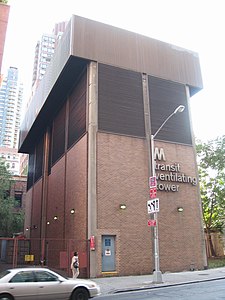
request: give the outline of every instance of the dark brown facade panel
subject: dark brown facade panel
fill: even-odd
[[[65,150],[65,135],[66,115],[66,105],[64,105],[62,109],[61,109],[56,117],[53,122],[52,139],[52,165],[64,154]]]
[[[100,63],[116,66],[127,69],[178,82],[202,89],[202,81],[199,60],[197,53],[154,39],[135,33],[98,22],[77,16],[73,16],[72,29],[73,34],[72,55],[96,61]]]
[[[34,182],[35,182],[42,176],[43,172],[43,138],[42,138],[37,145],[36,149],[35,158],[35,167]]]
[[[68,143],[67,148],[70,148],[86,131],[86,93],[87,85],[86,87],[87,81],[87,73],[85,72],[79,82],[75,87],[73,92],[72,93],[69,97],[69,121],[68,128]]]
[[[27,190],[29,190],[33,185],[34,179],[35,163],[35,155],[34,150],[33,152],[29,154],[28,172],[27,185]]]
[[[141,74],[139,73],[110,66],[99,64],[98,72],[98,104],[98,126],[99,130],[127,135],[145,137],[144,116],[143,99],[142,80]]]
[[[19,151],[26,153],[30,153],[30,145],[36,141],[36,137],[42,135],[45,129],[45,127],[49,125],[49,123],[57,112],[62,106],[75,83],[86,68],[87,61],[77,58],[73,57],[69,57],[67,62],[62,72],[56,80],[55,84],[51,85],[52,90],[49,91],[49,94],[45,95],[44,92],[44,88],[48,79],[47,73],[41,82],[43,82],[43,87],[41,84],[38,88],[27,111],[23,121],[20,128]],[[49,76],[52,74],[50,72]],[[39,112],[37,116],[37,111]]]
[[[56,116],[53,120],[49,122],[49,127],[45,127],[45,131],[48,130],[50,137],[50,141],[48,157],[48,174],[50,174],[52,166],[64,155],[66,151],[65,146],[67,140],[67,148],[71,147],[75,143],[83,136],[86,131],[86,84],[87,80],[86,78],[87,74],[85,71],[79,82],[75,87],[74,91],[68,99],[69,104],[69,108],[67,111],[67,102],[63,105]],[[43,158],[43,135],[38,143],[38,141],[31,147],[35,147],[35,152],[30,152],[30,159],[28,175],[28,183],[27,185],[28,189],[42,176]]]
[[[180,105],[184,105],[185,109],[182,113],[178,113],[170,119],[168,121],[159,133],[157,134],[156,139],[179,143],[187,144],[192,145],[192,140],[190,124],[186,92],[185,85],[150,76],[149,77],[149,88],[151,129],[153,135],[159,129],[162,124],[173,111]]]
[[[79,76],[89,61],[96,61],[100,63],[138,72],[181,83],[189,86],[191,95],[202,88],[202,80],[198,55],[194,52],[141,35],[111,26],[77,16],[72,16],[72,19],[63,35],[53,59],[29,107],[21,126],[19,148],[19,152],[30,153],[30,143],[34,142],[34,136],[39,135],[41,130],[46,126],[46,122],[52,117],[51,105],[56,112],[61,104],[61,99],[65,100],[75,81]]]

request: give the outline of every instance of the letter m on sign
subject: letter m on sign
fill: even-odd
[[[155,160],[159,160],[159,161],[163,160],[164,161],[166,160],[164,150],[165,149],[161,148],[160,149],[156,147],[154,150],[154,156]]]

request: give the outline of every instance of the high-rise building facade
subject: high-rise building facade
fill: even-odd
[[[10,6],[4,3],[0,2],[0,75],[1,73],[2,61],[3,57],[5,41],[6,34],[8,23],[9,14],[10,10]]]
[[[22,157],[21,153],[18,153],[17,149],[13,148],[5,147],[0,147],[0,158],[4,161],[8,171],[12,174],[17,176],[21,174],[21,157]]]
[[[54,53],[55,45],[55,36],[52,34],[44,34],[41,39],[42,40],[38,41],[35,49],[35,57],[34,62],[33,73],[32,86],[33,86],[42,79],[44,74],[45,74],[48,64],[49,64]]]
[[[0,88],[0,146],[12,148],[17,149],[18,145],[18,139],[20,126],[22,105],[23,99],[23,85],[19,82],[18,73],[18,69],[14,67],[10,67],[8,70],[7,76],[3,79],[2,84]]]
[[[67,22],[62,22],[60,23],[56,23],[54,28],[52,34],[43,34],[40,41],[37,42],[35,49],[34,61],[33,70],[32,87],[35,91],[40,81],[43,77],[55,51],[56,46],[62,35],[65,30]]]

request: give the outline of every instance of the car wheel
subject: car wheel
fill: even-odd
[[[14,298],[10,295],[6,294],[2,294],[1,296],[0,294],[0,299],[3,300],[13,300]]]
[[[72,300],[87,300],[89,299],[89,295],[88,291],[84,288],[77,288],[73,293],[71,299]]]

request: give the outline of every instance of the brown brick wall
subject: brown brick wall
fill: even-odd
[[[147,212],[147,200],[149,200],[147,146],[145,140],[136,138],[100,133],[98,133],[97,152],[97,208],[98,230],[98,246],[101,250],[101,235],[106,234],[116,235],[116,270],[120,275],[139,274],[146,274],[152,271],[154,267],[152,252],[152,235],[151,228],[147,226],[148,215]],[[160,211],[158,215],[159,226],[160,263],[162,271],[174,271],[189,270],[192,264],[197,268],[203,268],[203,263],[201,227],[201,218],[198,199],[198,188],[189,184],[179,183],[179,192],[158,192],[157,196],[160,200]],[[157,142],[155,146],[163,147],[166,154],[166,164],[180,162],[181,166],[181,172],[196,177],[193,148],[189,146]],[[99,276],[101,272],[101,251],[100,250],[98,256]],[[119,203],[126,203],[127,209],[123,211],[119,210]],[[183,213],[178,213],[177,207],[181,205],[184,209]]]
[[[70,239],[83,240],[87,239],[87,135],[85,135],[78,143],[71,148],[67,155],[66,182],[66,202],[65,211],[66,233],[65,237]],[[75,213],[71,215],[70,211],[72,208],[75,209]]]
[[[58,161],[52,168],[48,183],[48,195],[47,214],[47,218],[50,222],[49,226],[47,226],[47,237],[72,239],[81,240],[85,240],[87,237],[87,136],[84,136],[81,140],[72,147],[65,156]],[[54,222],[53,218],[56,214],[58,216],[58,220]],[[75,214],[70,213],[71,209],[75,209]]]
[[[48,182],[48,190],[47,213],[47,221],[51,222],[47,227],[46,234],[48,238],[64,238],[64,209],[65,203],[64,205],[65,199],[64,191],[65,183],[65,155],[52,167]],[[54,220],[54,216],[58,216],[58,220]]]
[[[31,214],[32,214],[30,231],[32,239],[33,238],[38,238],[40,237],[41,227],[41,208],[42,190],[42,180],[40,180],[36,182],[37,183],[33,186],[32,197],[32,203]]]
[[[159,225],[160,247],[160,256],[162,269],[165,271],[189,270],[193,264],[195,268],[203,269],[203,259],[202,246],[203,238],[201,228],[201,215],[199,199],[199,191],[198,186],[192,186],[191,184],[183,183],[174,183],[179,185],[179,192],[158,192],[157,196],[159,197],[160,201]],[[195,157],[193,148],[189,146],[165,143],[158,143],[154,146],[162,147],[164,149],[166,156],[166,164],[180,163],[181,168],[179,172],[196,178]],[[177,207],[183,207],[184,209],[183,213],[178,213]]]
[[[26,192],[25,207],[25,217],[24,228],[24,232],[26,235],[26,237],[30,237],[30,233],[31,217],[32,201],[32,189],[30,189],[30,190]]]
[[[98,232],[102,234],[116,234],[116,257],[117,271],[121,274],[128,274],[137,273],[135,274],[148,273],[152,268],[151,245],[151,232],[147,225],[147,209],[148,187],[148,170],[146,146],[144,139],[133,138],[117,135],[103,134],[99,133],[97,147],[97,182]],[[119,208],[120,203],[125,203],[128,208],[122,212]],[[101,255],[101,250],[98,254]]]

